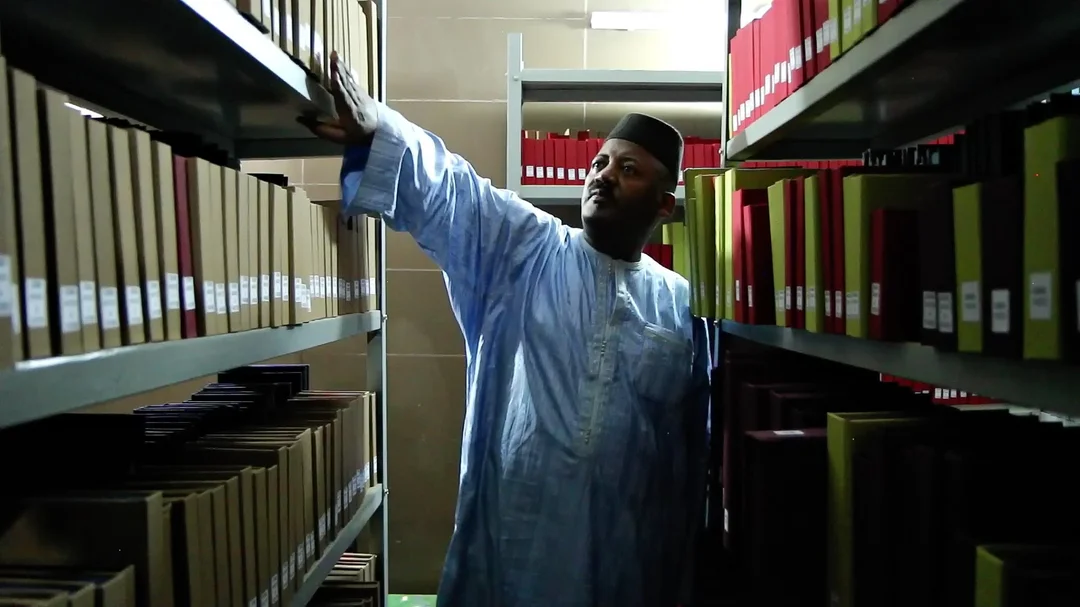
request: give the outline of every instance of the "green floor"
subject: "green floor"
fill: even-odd
[[[388,607],[408,606],[409,607],[435,607],[436,599],[435,595],[389,595],[389,602]]]

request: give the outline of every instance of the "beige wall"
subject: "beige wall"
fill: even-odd
[[[522,32],[526,66],[551,68],[676,69],[723,69],[720,47],[717,7],[727,1],[713,0],[389,0],[388,75],[390,105],[421,126],[440,135],[450,147],[498,185],[505,182],[506,38],[509,32]],[[391,233],[387,241],[388,325],[389,456],[392,492],[389,499],[391,591],[410,594],[435,592],[453,524],[465,389],[463,343],[449,305],[441,274],[408,235]],[[603,32],[587,30],[589,10],[697,10],[699,27],[693,52],[687,52],[685,32]],[[311,363],[313,384],[326,389],[364,389],[366,340],[361,337],[298,354],[287,360]],[[618,104],[530,104],[525,107],[525,128],[555,130],[586,128],[607,131],[628,107]],[[285,173],[306,188],[315,200],[337,200],[340,159],[322,158],[246,163],[245,170]],[[657,114],[674,122],[686,134],[717,137],[720,129],[717,107],[652,104],[632,107]],[[211,379],[205,378],[104,406],[109,410],[128,410],[135,405],[181,399]],[[572,219],[578,210],[566,207],[563,214]]]

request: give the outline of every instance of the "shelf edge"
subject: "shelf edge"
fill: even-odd
[[[306,575],[303,583],[291,602],[291,607],[303,607],[307,605],[339,559],[344,554],[366,526],[383,503],[384,493],[382,484],[367,488],[360,509],[342,530],[320,558],[315,566]],[[385,558],[384,554],[379,558]]]

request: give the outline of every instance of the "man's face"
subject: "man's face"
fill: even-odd
[[[663,166],[641,146],[629,141],[618,139],[608,139],[592,162],[582,195],[582,219],[585,226],[590,229],[627,231],[635,236],[652,228],[657,219],[670,216],[675,206],[674,194],[664,191],[662,184],[666,172]]]

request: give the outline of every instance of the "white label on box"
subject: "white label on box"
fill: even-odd
[[[325,515],[320,515],[320,516],[317,522],[318,536],[320,540],[324,538],[326,534],[327,530],[327,523]]]
[[[250,280],[248,276],[241,276],[239,284],[239,304],[242,306],[248,306],[250,303]]]
[[[844,295],[842,290],[838,290],[834,292],[834,305],[833,316],[840,319],[844,318],[844,312],[843,303]]]
[[[800,311],[804,310],[804,294],[803,287],[796,287],[796,309]]]
[[[577,181],[584,181],[586,178],[587,174],[587,170],[584,168],[579,168],[578,171]]]
[[[846,34],[851,32],[852,26],[852,8],[849,4],[849,6],[844,7],[842,15],[842,22],[843,32]]]
[[[286,556],[284,561],[281,566],[280,575],[282,581],[282,585],[284,586],[288,585],[291,580],[288,562],[290,556]]]
[[[780,430],[776,431],[772,431],[775,436],[800,436],[804,435],[804,431],[800,430]]]
[[[929,330],[937,330],[937,300],[936,293],[932,291],[923,291],[923,313],[922,328]]]
[[[282,277],[280,272],[273,272],[273,299],[282,299],[282,283],[281,279]]]
[[[880,316],[880,283],[874,282],[871,285],[871,295],[870,314],[873,316]]]
[[[218,315],[223,315],[227,313],[228,309],[228,303],[226,293],[227,287],[225,283],[215,283],[215,310]]]
[[[297,566],[298,570],[302,572],[305,570],[306,558],[306,541],[302,540],[296,551],[296,558]]]
[[[282,276],[281,291],[281,300],[286,303],[290,301],[290,291],[289,287],[290,281],[290,277],[283,274]]]
[[[142,288],[136,285],[125,287],[125,300],[127,316],[127,321],[129,326],[140,325],[143,323],[142,294]]]
[[[290,555],[289,570],[289,580],[296,579],[298,565],[302,570],[303,564],[302,550],[299,546],[294,553]],[[297,562],[299,557],[299,563]]]
[[[546,178],[549,179],[554,179],[554,171],[553,167],[549,166],[547,166],[546,168],[545,166],[546,172]]]
[[[102,329],[107,330],[118,329],[120,326],[119,297],[118,288],[109,286],[100,288],[101,324]]]
[[[194,278],[191,276],[184,276],[182,280],[183,288],[183,297],[182,308],[186,311],[194,311],[197,307],[195,292]]]
[[[81,281],[79,285],[79,292],[81,321],[84,326],[91,326],[98,324],[97,303],[97,286],[95,281]]]
[[[7,255],[0,255],[0,318],[10,318],[13,313],[13,293],[11,256]]]
[[[740,301],[741,291],[740,282],[737,278],[734,282],[735,287],[735,291],[734,298],[736,302]]]
[[[236,313],[240,311],[239,286],[238,282],[230,282],[228,285],[228,308],[230,313]]]
[[[851,319],[859,319],[861,312],[860,292],[856,290],[857,291],[848,291],[846,298],[846,318]]]
[[[961,284],[961,295],[962,299],[961,318],[961,322],[980,322],[981,318],[980,285],[979,281],[966,281]]]
[[[216,291],[214,281],[204,281],[203,289],[204,291],[204,304],[206,313],[216,313],[217,308],[216,299]]]
[[[852,17],[853,27],[857,26],[861,26],[862,18],[862,11],[860,6],[857,10],[854,10]],[[860,0],[856,0],[856,4],[858,4]]]
[[[80,294],[78,285],[61,285],[59,289],[61,332],[65,334],[75,333],[81,331],[81,317],[79,307],[79,302]]]
[[[248,606],[251,607],[259,607],[257,598],[251,598],[249,601]]]
[[[1053,305],[1052,304],[1052,277],[1050,272],[1041,272],[1037,273],[1032,273],[1029,278],[1029,290],[1030,294],[1029,303],[1029,320],[1050,320],[1052,316]]]
[[[258,305],[259,301],[259,277],[254,275],[249,277],[249,301],[250,305]]]
[[[25,321],[28,329],[43,329],[48,327],[47,282],[44,278],[26,278],[25,283],[25,296],[26,300]]]
[[[351,282],[346,281],[344,284],[345,292],[345,301],[350,302],[352,301],[352,286]]]
[[[788,310],[792,309],[792,291],[790,286],[785,286],[783,293],[783,309]]]
[[[938,310],[938,327],[940,332],[945,333],[952,334],[954,330],[953,295],[951,292],[940,292],[937,294]]]
[[[353,281],[353,291],[355,298],[359,299],[365,295],[362,291],[362,286],[367,283],[362,281],[358,279]]]
[[[269,597],[270,597],[268,589],[263,589],[260,595],[260,607],[270,607]]]
[[[279,588],[280,580],[278,575],[276,572],[272,575],[270,591],[271,604],[275,605],[279,604],[280,598]]]
[[[805,65],[805,62],[811,59],[814,55],[814,38],[809,36],[804,39],[803,52],[803,60],[802,65]]]
[[[314,534],[308,532],[306,543],[307,558],[314,558],[315,548],[315,543]]]
[[[809,311],[816,310],[817,306],[817,298],[816,287],[811,286],[807,287],[806,296],[806,309]]]
[[[148,313],[151,320],[162,318],[162,302],[161,297],[160,282],[156,280],[150,280],[146,282],[146,288]]]
[[[832,291],[826,290],[823,297],[825,312],[825,316],[830,318],[833,316],[832,311]]]
[[[18,284],[12,282],[11,287],[11,295],[12,299],[11,316],[12,330],[15,335],[20,335],[22,331],[22,316],[21,312],[22,308],[20,289]]]
[[[173,273],[165,273],[166,295],[166,309],[172,311],[181,309],[180,282],[179,274]]]
[[[340,517],[342,510],[343,498],[343,494],[341,490],[338,490],[336,494],[335,505],[334,509],[336,517]]]
[[[775,291],[774,296],[774,302],[777,313],[780,313],[784,311],[784,293],[782,289]]]
[[[747,285],[748,307],[752,308],[754,307],[753,300],[753,285]]]
[[[556,179],[559,180],[565,180],[565,175],[564,168],[562,167],[557,167],[556,170]]]
[[[535,173],[534,168],[532,165],[527,165],[524,167],[525,171],[525,177],[530,178],[534,177]]]
[[[1009,289],[995,289],[991,291],[991,332],[997,334],[1008,334],[1010,330],[1011,307],[1010,294]]]
[[[270,302],[272,294],[271,287],[271,278],[269,274],[263,274],[260,278],[261,281],[259,290],[260,296],[262,302]]]

